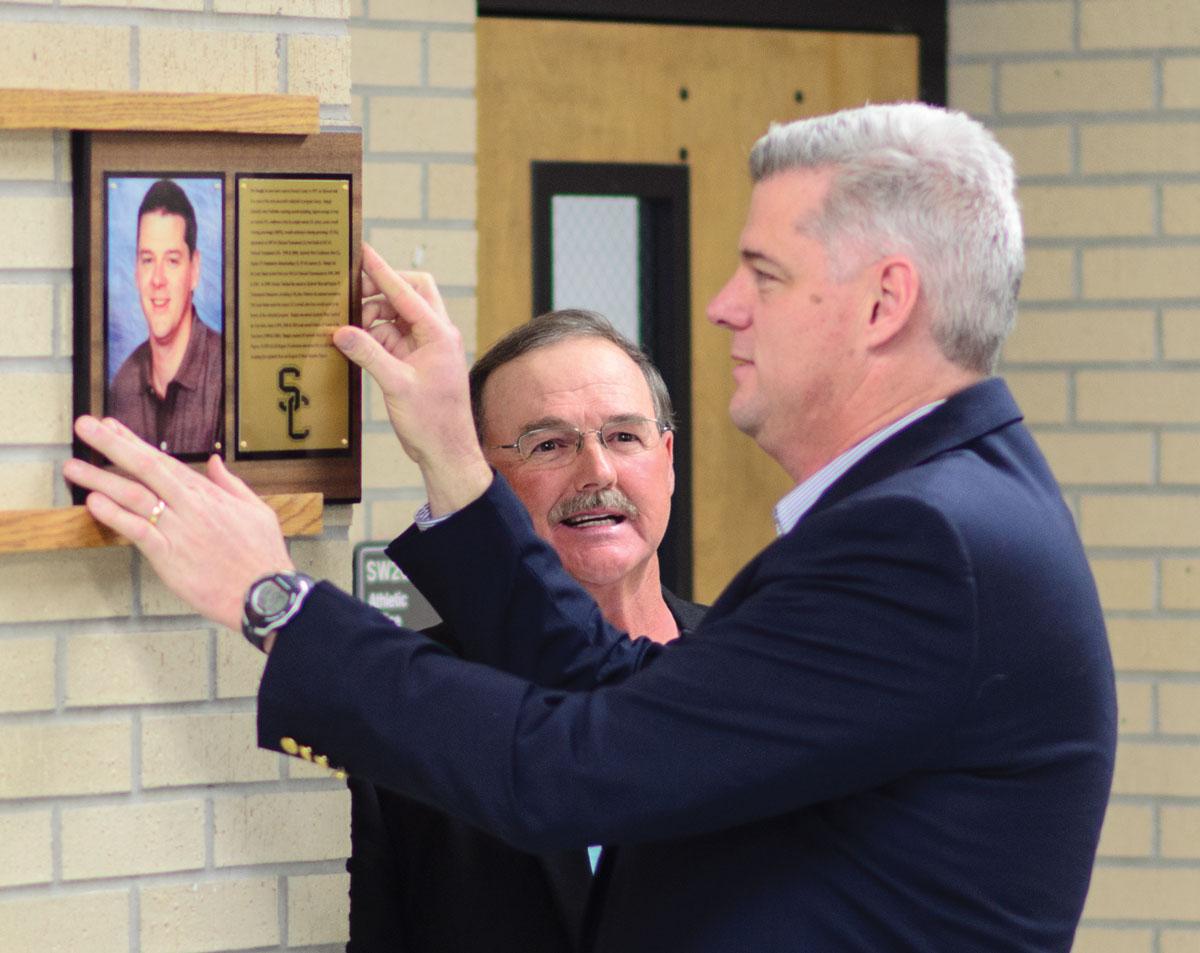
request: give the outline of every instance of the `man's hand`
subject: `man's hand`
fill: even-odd
[[[493,479],[477,439],[471,414],[465,356],[459,331],[450,321],[432,276],[417,272],[396,273],[369,245],[363,244],[363,320],[368,330],[345,326],[334,333],[334,343],[345,355],[369,373],[381,388],[391,423],[405,451],[421,468],[433,516],[455,512],[482,495]]]
[[[255,579],[270,572],[293,569],[275,513],[214,455],[207,463],[207,477],[143,442],[117,420],[82,416],[74,424],[78,437],[125,471],[138,476],[133,480],[73,458],[64,464],[64,475],[72,482],[91,491],[86,500],[88,511],[100,522],[131,540],[167,585],[177,595],[206,617],[235,630],[240,630],[245,592]]]

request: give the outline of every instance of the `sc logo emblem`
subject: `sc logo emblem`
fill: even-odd
[[[293,440],[303,440],[310,434],[310,428],[306,428],[301,431],[296,429],[296,417],[301,407],[310,405],[310,400],[294,382],[299,380],[301,373],[300,368],[286,364],[280,368],[277,376],[278,390],[286,395],[286,399],[278,402],[279,409],[287,415],[288,436]]]

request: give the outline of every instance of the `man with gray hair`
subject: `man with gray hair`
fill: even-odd
[[[774,511],[780,535],[735,577],[692,636],[663,647],[613,631],[538,541],[512,492],[488,467],[470,423],[460,342],[426,276],[398,275],[366,248],[367,288],[382,291],[374,332],[340,328],[334,342],[381,384],[396,433],[422,470],[435,527],[402,535],[389,551],[487,666],[446,659],[327,585],[294,580],[259,691],[259,744],[275,749],[311,745],[352,772],[446,808],[515,844],[536,848],[618,844],[589,916],[586,948],[607,953],[767,951],[1067,953],[1082,910],[1112,775],[1116,716],[1112,666],[1096,590],[1070,513],[1003,380],[987,376],[1015,311],[1022,255],[1011,158],[969,117],[916,103],[866,107],[773,128],[753,150],[754,189],[733,275],[709,305],[709,320],[731,333],[732,417],[796,482]],[[229,625],[265,585],[254,574],[292,571],[281,545],[240,537],[237,550],[191,512],[206,493],[225,503],[229,493],[168,461],[143,488],[76,465],[70,477],[104,492],[88,499],[96,517],[131,535],[171,586]],[[143,472],[152,451],[87,418],[79,433],[128,470]],[[220,592],[192,580],[221,561]],[[159,497],[169,506],[155,527],[144,519]],[[246,501],[242,523],[261,509]]]

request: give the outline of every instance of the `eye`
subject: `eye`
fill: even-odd
[[[558,433],[530,435],[534,438],[529,440],[528,456],[555,454],[575,446],[577,439],[576,434]]]
[[[608,432],[606,436],[606,442],[611,443],[642,443],[642,437],[637,433],[629,430],[617,430]]]
[[[613,452],[636,453],[653,446],[655,433],[652,422],[641,420],[629,420],[631,421],[614,422],[605,427],[603,434],[604,444]]]

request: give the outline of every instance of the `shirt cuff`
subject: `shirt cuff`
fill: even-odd
[[[432,516],[429,504],[427,501],[419,508],[414,517],[414,522],[421,531],[429,529],[450,518],[455,513],[450,513],[436,518]]]

